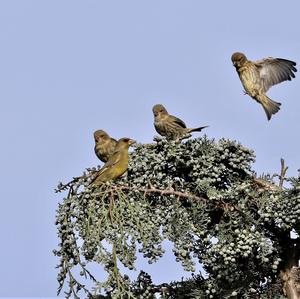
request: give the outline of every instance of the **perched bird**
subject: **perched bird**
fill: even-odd
[[[164,106],[160,104],[155,104],[152,109],[154,116],[154,125],[157,132],[161,135],[166,137],[170,140],[174,140],[179,139],[192,132],[197,131],[201,132],[200,131],[209,126],[204,126],[196,128],[187,128],[185,123],[180,119],[172,115],[168,114],[168,113]]]
[[[128,150],[129,146],[136,142],[135,141],[127,137],[119,139],[113,153],[108,160],[104,165],[99,171],[97,176],[92,183],[95,187],[105,182],[117,179],[125,173],[128,167]]]
[[[101,130],[98,130],[94,132],[95,147],[94,148],[96,156],[103,162],[107,162],[112,153],[113,153],[116,146],[117,142],[115,139],[110,137],[105,131]]]
[[[266,94],[270,87],[281,82],[295,78],[294,72],[297,71],[295,62],[285,59],[269,57],[258,61],[249,61],[243,53],[236,52],[232,55],[231,59],[235,67],[246,93],[263,106],[265,112],[269,121],[273,115],[279,111],[281,103],[276,102],[270,99]]]

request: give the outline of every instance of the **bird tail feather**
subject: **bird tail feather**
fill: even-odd
[[[268,120],[270,120],[273,114],[276,114],[280,109],[280,107],[281,103],[271,100],[270,98],[265,95],[263,95],[260,97],[260,101],[267,116]]]
[[[201,127],[189,129],[189,134],[190,132],[199,131],[197,132],[203,131],[201,130],[210,126],[203,126]]]

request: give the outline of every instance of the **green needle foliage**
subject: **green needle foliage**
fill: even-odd
[[[130,155],[129,167],[127,175],[114,182],[104,184],[97,188],[91,186],[90,183],[97,173],[97,168],[89,169],[80,177],[75,178],[68,184],[59,183],[56,192],[66,191],[67,195],[59,205],[56,218],[57,231],[60,242],[54,253],[59,257],[58,271],[59,294],[64,287],[66,297],[113,298],[155,298],[159,294],[160,298],[189,299],[196,298],[293,298],[293,292],[299,296],[299,279],[298,264],[300,248],[300,242],[298,237],[300,225],[300,177],[284,179],[286,169],[283,164],[279,187],[274,184],[273,177],[256,178],[251,166],[255,158],[254,153],[237,142],[223,139],[216,141],[204,137],[183,142],[167,141],[163,138],[155,138],[155,143],[148,145],[138,145]],[[129,270],[135,270],[137,252],[142,253],[149,263],[154,263],[164,255],[163,240],[171,240],[175,257],[185,271],[195,271],[195,261],[200,262],[207,274],[205,278],[200,274],[193,274],[188,280],[155,285],[149,275],[142,271],[135,282],[119,270],[121,264]],[[90,264],[98,264],[97,270],[91,273]],[[106,272],[105,278],[101,280],[95,277]],[[282,188],[284,180],[289,188]]]

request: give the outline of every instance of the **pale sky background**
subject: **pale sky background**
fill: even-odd
[[[261,106],[243,94],[243,89],[230,59],[232,52],[242,51],[251,59],[256,60],[269,56],[290,59],[300,63],[300,1],[253,1],[147,0],[92,1],[62,0],[0,0],[0,67],[1,189],[0,230],[1,236],[0,297],[55,297],[57,287],[55,266],[59,260],[51,254],[58,242],[54,223],[55,211],[63,196],[53,193],[58,181],[68,181],[74,176],[80,175],[85,168],[99,164],[93,150],[94,143],[92,135],[96,129],[103,129],[116,138],[127,136],[142,142],[151,142],[154,135],[152,106],[157,103],[163,103],[170,113],[180,117],[190,126],[211,125],[206,131],[209,137],[235,139],[256,152],[257,159],[254,168],[258,173],[279,171],[282,156],[289,167],[288,175],[296,175],[300,164],[299,118],[300,104],[300,78],[273,87],[268,93],[271,98],[282,103],[282,109],[269,123]],[[178,279],[185,274],[179,270],[181,266],[172,264],[173,256],[169,256],[154,269],[147,267],[156,282]]]

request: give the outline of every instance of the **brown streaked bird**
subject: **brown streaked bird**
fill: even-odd
[[[92,183],[92,185],[97,186],[101,185],[103,183],[108,181],[115,180],[121,176],[127,171],[128,165],[128,155],[129,157],[128,150],[129,146],[135,143],[135,141],[129,138],[124,137],[118,140],[117,144],[113,153],[108,160],[104,165],[99,171],[96,177]]]
[[[105,131],[101,130],[98,130],[94,132],[94,135],[95,145],[94,149],[96,156],[103,162],[107,162],[109,158],[112,154],[113,153],[116,146],[117,142],[115,139],[110,137]]]
[[[232,55],[231,59],[235,67],[246,93],[263,106],[265,112],[269,121],[273,115],[279,111],[281,103],[271,100],[266,94],[270,87],[276,84],[295,78],[294,72],[297,72],[296,62],[280,58],[274,58],[270,57],[257,61],[250,61],[243,53],[237,52]]]
[[[200,131],[209,126],[204,126],[196,128],[187,128],[185,123],[180,119],[174,116],[169,114],[164,106],[160,104],[155,104],[152,109],[154,116],[154,125],[157,132],[161,135],[166,137],[167,139],[172,140],[177,140],[192,132],[197,131],[201,132]]]

